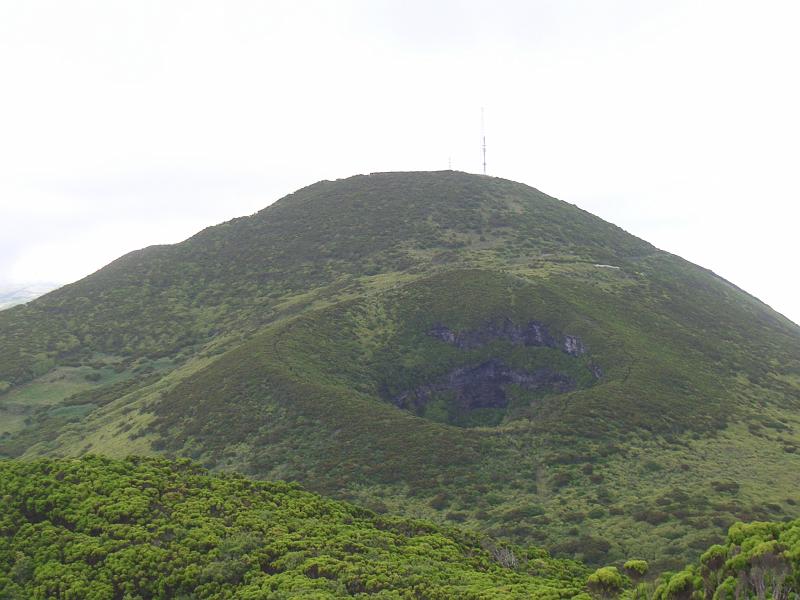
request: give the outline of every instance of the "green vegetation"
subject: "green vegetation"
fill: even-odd
[[[0,313],[0,380],[19,385],[50,369],[51,362],[86,361],[92,351],[131,357],[154,357],[190,353],[222,333],[245,333],[298,311],[325,297],[334,300],[363,291],[363,277],[416,272],[460,262],[507,262],[547,256],[557,259],[612,260],[631,255],[653,255],[653,247],[582,211],[518,183],[453,173],[390,173],[315,184],[285,198],[252,217],[237,219],[208,229],[176,246],[155,246],[126,255],[90,277],[49,294],[35,302]]]
[[[705,549],[698,562],[676,573],[664,573],[648,580],[649,564],[641,559],[627,560],[622,567],[605,566],[591,572],[577,562],[552,558],[545,550],[502,543],[482,535],[428,521],[382,515],[347,503],[326,499],[290,483],[254,481],[235,474],[211,474],[187,460],[130,457],[122,461],[88,455],[80,459],[40,459],[32,461],[0,461],[0,598],[16,599],[79,598],[83,600],[195,598],[236,599],[330,598],[359,597],[426,599],[620,598],[665,600],[757,598],[794,599],[800,586],[800,521],[735,523],[724,542]]]
[[[619,567],[634,554],[648,562],[653,572],[680,568],[723,537],[732,522],[798,518],[800,449],[800,328],[712,273],[666,253],[581,210],[521,184],[492,178],[444,172],[379,174],[311,185],[254,215],[204,230],[184,243],[133,252],[82,281],[0,315],[0,454],[11,457],[152,454],[191,458],[211,469],[300,482],[307,488],[368,507],[466,527],[512,543],[547,547],[556,555]],[[551,340],[527,344],[521,332],[538,322]]]
[[[568,598],[580,592],[586,571],[576,563],[550,558],[545,551],[499,545],[486,538],[423,521],[381,516],[345,503],[323,499],[292,484],[256,482],[237,476],[212,476],[188,462],[133,458],[122,461],[90,457],[77,460],[0,461],[0,597],[12,599],[79,598],[83,600],[199,598],[275,599],[360,597],[425,599]]]
[[[635,582],[640,580],[648,574],[649,566],[646,561],[638,559],[632,559],[624,562],[623,568],[626,575]]]
[[[613,598],[618,596],[625,585],[625,581],[616,567],[611,566],[609,567],[603,567],[598,569],[587,578],[587,587],[592,594],[601,598]]]
[[[693,598],[711,598],[718,600],[741,598],[751,598],[796,599],[800,591],[800,520],[785,522],[756,522],[748,524],[738,523],[731,527],[724,543],[712,546],[701,555],[699,563],[688,566],[680,572],[663,576],[652,597],[656,600],[673,600]]]

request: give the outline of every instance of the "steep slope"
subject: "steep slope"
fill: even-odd
[[[0,379],[15,384],[26,381],[42,369],[41,356],[84,356],[88,351],[121,352],[135,356],[165,355],[232,331],[249,331],[276,318],[281,301],[368,275],[414,271],[457,260],[501,262],[544,254],[605,261],[655,251],[648,245],[582,211],[517,183],[454,173],[360,175],[343,181],[318,183],[285,198],[257,214],[209,228],[179,245],[152,247],[126,255],[95,274],[1,318],[0,325],[6,334],[0,349]]]
[[[210,467],[299,480],[313,489],[356,500],[368,506],[457,521],[526,543],[535,542],[596,563],[638,554],[663,566],[677,566],[720,537],[735,519],[794,517],[800,478],[800,328],[712,273],[668,254],[579,209],[517,183],[459,172],[378,174],[316,184],[283,199],[258,214],[210,228],[177,246],[151,248],[128,255],[88,278],[27,305],[0,313],[0,406],[7,428],[0,450],[10,455],[155,452],[194,457]]]

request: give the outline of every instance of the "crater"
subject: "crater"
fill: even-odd
[[[497,359],[491,359],[480,364],[457,368],[436,381],[405,392],[395,397],[393,401],[396,406],[420,414],[424,413],[427,406],[437,394],[448,392],[452,393],[451,408],[461,411],[468,411],[484,408],[507,408],[508,399],[504,386],[514,384],[529,390],[563,393],[575,389],[575,380],[567,375],[545,368],[530,372],[512,368]]]
[[[496,340],[504,340],[516,345],[532,347],[544,347],[557,348],[570,355],[575,357],[585,354],[587,350],[580,337],[572,335],[565,335],[558,338],[550,333],[546,325],[538,321],[530,321],[524,326],[515,324],[511,319],[507,318],[500,321],[489,321],[477,329],[464,331],[455,331],[444,325],[435,325],[427,334],[462,349],[467,350],[482,346]]]
[[[500,320],[488,321],[474,329],[458,331],[439,323],[425,333],[430,336],[464,351],[466,363],[411,389],[407,389],[388,398],[395,406],[422,417],[459,426],[498,425],[507,413],[512,399],[520,396],[519,390],[533,392],[536,397],[561,394],[589,385],[602,377],[602,369],[586,359],[587,347],[577,335],[559,335],[554,333],[541,321],[532,321],[519,325],[507,318]],[[519,360],[506,360],[509,350],[479,350],[498,340],[508,342],[513,346],[550,349],[530,363],[536,368],[518,368]],[[515,386],[518,393],[511,393],[509,386]]]

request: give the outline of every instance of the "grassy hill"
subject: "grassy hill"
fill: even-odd
[[[520,543],[545,545],[558,554],[602,564],[637,554],[661,567],[679,567],[723,536],[733,521],[796,517],[800,476],[800,328],[715,274],[666,253],[577,208],[516,182],[454,172],[377,174],[314,184],[254,215],[212,227],[176,246],[154,247],[127,255],[86,279],[0,315],[0,451],[8,456],[161,454],[191,457],[211,468],[303,482],[307,487],[383,511],[454,522]]]

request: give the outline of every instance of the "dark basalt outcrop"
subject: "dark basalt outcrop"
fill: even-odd
[[[436,325],[427,334],[462,349],[470,349],[482,346],[496,340],[504,340],[516,345],[536,347],[546,347],[560,349],[569,355],[577,357],[586,353],[586,348],[579,336],[567,335],[559,338],[550,333],[546,325],[538,321],[530,321],[525,325],[517,325],[510,319],[506,318],[500,321],[491,321],[476,329],[463,331],[455,331],[444,325]]]
[[[554,361],[551,367],[543,366],[533,370],[512,368],[497,356],[484,358],[482,362],[456,368],[432,381],[395,395],[384,397],[398,407],[426,417],[435,414],[437,420],[443,418],[442,409],[446,410],[450,424],[476,423],[468,414],[479,409],[507,409],[509,402],[507,385],[516,385],[524,389],[547,394],[559,394],[576,390],[579,378],[569,369],[554,366],[564,361]],[[587,354],[587,349],[580,337],[573,335],[555,335],[544,323],[533,320],[524,325],[517,325],[509,318],[489,321],[474,329],[457,331],[443,324],[437,324],[425,333],[462,350],[471,350],[485,346],[494,341],[502,340],[518,346],[547,348],[560,351],[578,360],[599,380],[603,374],[602,369],[593,363],[586,364],[580,357]],[[502,417],[502,412],[494,416],[496,425]],[[478,424],[488,424],[479,417]],[[435,406],[433,414],[427,410]]]
[[[544,347],[558,349],[573,357],[578,357],[587,353],[587,349],[582,339],[578,336],[566,334],[560,337],[551,334],[546,325],[538,321],[530,321],[524,326],[515,324],[511,319],[507,318],[500,321],[488,321],[477,329],[462,331],[456,331],[444,325],[438,324],[428,331],[429,335],[465,351],[482,346],[496,340],[504,340],[516,345],[531,347]],[[587,366],[596,379],[601,379],[603,375],[603,368],[593,363]]]
[[[504,386],[514,383],[526,389],[562,393],[573,390],[577,384],[571,377],[547,368],[538,369],[531,372],[512,368],[497,359],[492,359],[477,365],[457,368],[436,381],[399,394],[392,399],[395,406],[420,414],[424,413],[426,407],[437,394],[449,392],[455,393],[450,406],[461,413],[481,408],[507,408],[508,399]]]

